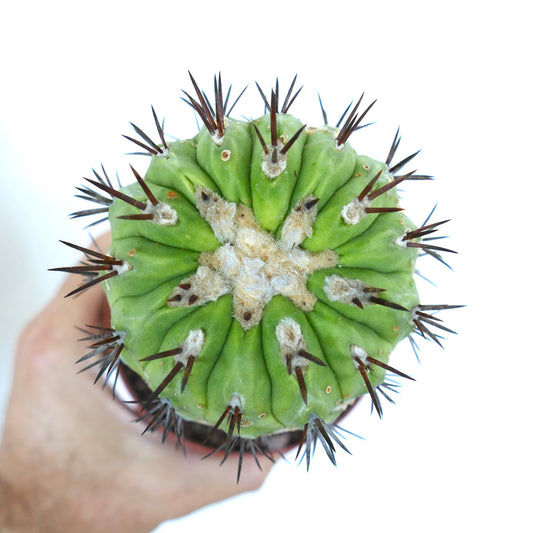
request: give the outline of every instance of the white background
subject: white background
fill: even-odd
[[[304,90],[291,110],[309,124],[322,123],[315,91],[319,90],[333,123],[348,103],[365,91],[366,102],[379,99],[369,118],[376,124],[353,135],[352,143],[359,152],[384,159],[397,126],[402,125],[401,157],[422,148],[415,167],[436,177],[434,182],[406,185],[403,203],[414,222],[420,223],[437,200],[436,220],[452,217],[442,232],[452,236],[447,243],[461,253],[448,259],[455,272],[427,259],[419,264],[437,287],[420,280],[420,292],[425,303],[462,303],[469,307],[441,315],[458,334],[445,341],[445,350],[424,342],[419,366],[408,345],[401,345],[391,362],[416,376],[417,382],[404,385],[395,405],[385,405],[384,421],[379,421],[365,402],[344,424],[367,440],[349,439],[352,456],[339,452],[337,469],[319,451],[308,474],[302,465],[278,464],[259,493],[235,498],[160,527],[157,532],[215,530],[223,532],[246,526],[257,532],[276,530],[421,531],[531,531],[531,370],[531,223],[532,135],[531,30],[525,2],[409,2],[205,2],[12,2],[0,12],[0,167],[1,195],[0,418],[7,398],[15,340],[25,322],[56,292],[62,277],[46,269],[74,262],[73,253],[57,241],[89,242],[81,221],[69,221],[68,214],[82,206],[71,198],[75,187],[101,163],[129,181],[128,162],[141,169],[148,161],[123,155],[134,148],[120,134],[131,134],[130,120],[151,132],[150,104],[166,119],[166,132],[183,139],[197,129],[191,109],[179,100],[179,89],[190,90],[188,68],[210,93],[213,74],[221,69],[224,81],[233,83],[234,93],[251,84],[233,116],[257,116],[263,111],[254,80],[268,90],[277,75],[284,91],[297,71]]]

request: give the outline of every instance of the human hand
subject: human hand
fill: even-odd
[[[104,293],[100,287],[92,288],[73,299],[65,300],[63,296],[79,285],[79,277],[71,275],[49,305],[26,327],[19,340],[12,391],[5,422],[3,440],[0,446],[0,532],[148,532],[165,520],[182,516],[206,505],[245,491],[257,489],[264,480],[271,464],[264,464],[262,473],[250,457],[244,457],[243,472],[238,486],[235,479],[238,459],[231,456],[226,461],[228,467],[220,468],[216,457],[201,459],[201,454],[187,448],[187,458],[168,442],[163,445],[157,435],[141,435],[142,428],[132,422],[134,415],[117,400],[113,401],[110,392],[94,386],[86,373],[77,375],[73,364],[83,353],[84,346],[77,341],[74,326],[101,323],[107,310]]]

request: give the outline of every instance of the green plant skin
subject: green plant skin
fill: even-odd
[[[311,194],[320,199],[317,205],[319,211],[329,199],[333,193],[353,176],[357,157],[356,153],[350,145],[346,145],[341,149],[337,148],[335,138],[331,128],[310,130],[302,156],[302,166],[298,175],[298,180],[292,198],[291,205],[295,204],[301,199]]]
[[[252,138],[249,123],[231,119],[227,119],[227,124],[223,140],[220,145],[214,142],[207,129],[202,129],[195,139],[197,145],[196,155],[199,166],[209,175],[213,178],[223,197],[232,202],[241,203],[250,207],[252,202],[251,197],[249,173],[252,154]],[[231,155],[228,160],[223,160],[223,151],[229,151]]]
[[[168,158],[152,158],[150,165],[146,173],[145,179],[157,185],[173,190],[177,190],[194,206],[196,202],[194,191],[196,187],[201,186],[207,187],[216,192],[220,192],[217,186],[210,176],[202,170],[196,159],[196,139],[188,139],[190,140],[177,141],[169,143]],[[134,187],[139,187],[136,183]]]
[[[358,223],[354,225],[347,225],[338,214],[347,202],[347,198],[357,197],[369,181],[381,171],[382,173],[375,186],[376,189],[388,183],[392,179],[385,164],[364,156],[358,156],[349,180],[338,188],[330,197],[322,209],[320,217],[316,220],[312,238],[306,240],[303,246],[310,251],[318,251],[327,245],[335,249],[357,237],[367,230],[378,218],[378,214],[368,214]],[[372,204],[373,207],[394,207],[398,205],[398,195],[394,188],[377,197]],[[381,239],[379,245],[383,245],[383,239]]]
[[[287,168],[275,179],[268,178],[262,171],[260,162],[263,158],[263,150],[258,137],[254,134],[253,158],[254,162],[249,169],[250,177],[244,179],[249,179],[251,183],[254,213],[259,224],[268,231],[275,232],[289,211],[291,196],[297,182],[297,176],[300,171],[305,140],[305,136],[300,136],[290,150],[290,156],[287,161]],[[300,121],[289,115],[278,115],[278,136],[284,136],[289,140],[303,125]],[[270,139],[270,115],[266,115],[254,122],[265,140]]]
[[[385,164],[358,154],[348,144],[340,149],[335,145],[335,130],[328,127],[305,130],[287,153],[287,167],[273,180],[262,172],[263,150],[251,123],[228,119],[222,144],[217,144],[205,128],[192,140],[169,143],[169,158],[153,157],[144,180],[157,199],[176,210],[179,222],[169,227],[145,221],[121,220],[116,217],[140,212],[124,202],[115,199],[109,211],[113,240],[108,254],[131,264],[131,270],[106,281],[104,286],[111,309],[112,328],[126,333],[121,359],[155,390],[176,364],[172,358],[141,362],[145,357],[180,346],[192,330],[201,329],[206,337],[185,389],[181,392],[182,370],[159,395],[170,400],[180,417],[213,426],[236,394],[244,411],[240,437],[251,438],[304,427],[313,412],[326,422],[331,422],[368,390],[349,350],[354,344],[386,364],[395,345],[413,330],[411,312],[368,304],[363,308],[329,299],[324,290],[326,277],[333,275],[360,280],[370,286],[385,289],[382,297],[410,310],[420,303],[413,278],[417,250],[396,245],[394,241],[416,226],[402,213],[368,214],[358,224],[347,225],[339,215],[344,205],[357,196],[378,172],[382,172],[374,190],[392,180]],[[260,226],[279,239],[285,218],[299,201],[313,195],[318,199],[312,237],[304,239],[300,248],[316,254],[331,249],[339,256],[335,267],[319,269],[307,277],[307,288],[317,299],[312,311],[304,311],[284,296],[274,295],[264,308],[262,321],[247,330],[233,316],[233,295],[226,294],[202,306],[168,307],[167,299],[175,286],[196,273],[201,252],[213,252],[222,245],[196,207],[195,189],[203,186],[231,202],[251,207]],[[300,326],[308,351],[326,364],[309,363],[304,371],[308,400],[305,404],[294,374],[289,374],[281,354],[275,327],[287,316]],[[303,124],[292,116],[278,114],[278,135],[289,139]],[[398,193],[393,189],[373,200],[373,207],[397,207]],[[254,121],[267,143],[270,139],[270,114]],[[128,195],[145,203],[147,197],[137,183],[123,189]],[[373,387],[381,384],[386,372],[375,365],[368,374]]]

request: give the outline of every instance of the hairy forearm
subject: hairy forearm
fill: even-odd
[[[107,533],[111,531],[120,531],[120,525],[100,515],[98,505],[93,506],[90,502],[79,500],[78,495],[74,490],[65,492],[62,487],[57,487],[53,482],[45,488],[44,483],[35,487],[20,484],[16,481],[7,479],[0,475],[0,533],[57,533],[61,532],[78,533]],[[144,526],[142,522],[132,528],[127,516],[123,520],[126,531],[136,531],[145,533],[153,528]],[[102,510],[105,516],[107,510]]]
[[[0,473],[0,533],[40,533],[60,531],[80,531],[72,521],[69,525],[68,517],[64,513],[69,511],[66,506],[54,501],[51,494],[46,494],[42,487],[31,487],[14,479],[10,479]]]
[[[83,503],[76,503],[76,490],[68,484],[68,471],[64,475],[44,465],[32,459],[36,458],[36,453],[23,453],[28,451],[22,443],[16,448],[5,444],[0,448],[0,533],[52,533],[66,531],[74,533],[93,531],[82,520]]]
[[[19,476],[16,469],[9,468],[10,472],[3,472],[0,465],[0,533],[107,533],[111,531],[122,531],[146,533],[158,524],[153,522],[148,523],[138,516],[133,524],[133,518],[119,506],[112,512],[113,503],[108,504],[101,488],[96,486],[91,487],[85,486],[80,490],[80,482],[69,478],[68,474],[60,478],[43,471],[28,470],[22,466]]]
[[[19,487],[12,481],[0,474],[0,533],[38,533],[47,530],[42,527],[46,527],[43,521],[38,519],[40,514],[36,508],[39,504],[35,497],[35,495]]]

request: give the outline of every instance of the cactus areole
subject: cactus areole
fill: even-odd
[[[148,392],[141,404],[146,429],[175,433],[177,442],[183,444],[185,424],[204,426],[209,432],[224,431],[223,457],[234,451],[258,453],[272,459],[274,436],[299,431],[299,450],[309,459],[318,438],[333,463],[335,445],[346,449],[336,420],[363,395],[369,393],[374,411],[382,415],[381,397],[388,399],[398,385],[394,377],[413,379],[388,364],[391,353],[400,340],[417,334],[441,344],[435,329],[450,331],[432,313],[457,306],[420,304],[414,278],[417,258],[424,253],[444,262],[440,254],[453,251],[427,242],[442,222],[414,225],[400,208],[397,185],[408,180],[427,180],[431,177],[403,171],[415,154],[393,163],[400,140],[398,132],[384,162],[357,153],[348,142],[372,106],[350,105],[336,126],[330,126],[320,101],[325,125],[310,128],[288,112],[296,96],[294,79],[282,103],[278,83],[268,99],[258,86],[267,113],[255,120],[230,119],[229,92],[224,97],[220,75],[216,79],[213,105],[191,76],[195,97],[184,92],[184,100],[196,111],[204,125],[195,138],[168,142],[158,117],[153,111],[157,142],[133,124],[137,137],[126,137],[152,159],[144,178],[132,166],[133,184],[114,188],[103,169],[79,189],[82,197],[98,206],[72,214],[73,218],[102,214],[111,224],[112,242],[106,253],[64,243],[86,254],[82,266],[53,269],[81,274],[87,279],[69,296],[101,282],[111,308],[111,325],[87,325],[85,340],[90,350],[82,359],[99,368],[97,379],[124,365],[137,374]]]

